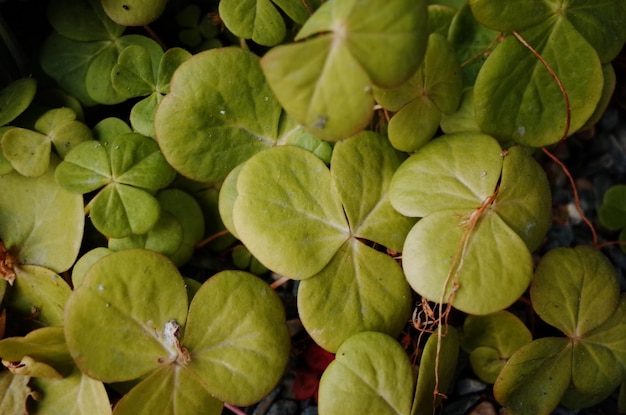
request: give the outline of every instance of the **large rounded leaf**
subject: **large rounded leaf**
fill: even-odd
[[[170,84],[170,92],[159,105],[155,118],[155,129],[158,142],[168,162],[180,173],[195,180],[206,182],[221,181],[236,166],[261,150],[273,145],[277,138],[278,125],[282,109],[275,99],[265,80],[260,68],[258,58],[250,52],[234,48],[226,48],[199,53],[183,63],[175,73]]]
[[[469,218],[472,211],[454,210],[449,209],[436,212],[421,219],[408,234],[403,251],[403,267],[409,283],[414,290],[431,301],[450,303],[456,308],[471,314],[488,314],[506,308],[519,298],[527,288],[532,277],[532,260],[524,242],[515,232],[508,227],[498,215],[488,211],[482,216],[475,227],[471,229],[463,223],[464,219]]]
[[[412,367],[402,347],[392,338],[384,334],[375,332],[363,332],[348,339],[338,350],[335,360],[328,366],[321,379],[319,393],[319,412],[326,414],[355,414],[410,415],[415,380]]]
[[[283,373],[289,355],[290,341],[282,302],[273,290],[264,282],[254,275],[239,271],[225,271],[214,276],[205,283],[196,294],[191,302],[187,324],[182,342],[189,352],[190,360],[187,367],[206,389],[218,399],[238,405],[249,405],[261,399],[276,385]]]
[[[321,160],[308,151],[292,146],[282,146],[270,149],[258,154],[246,162],[237,179],[237,195],[233,208],[234,226],[240,238],[255,256],[267,267],[290,278],[299,279],[310,277],[326,266],[338,249],[350,236],[348,225],[338,196],[333,187],[329,170]]]
[[[390,199],[394,208],[406,216],[422,217],[442,209],[476,209],[493,194],[500,177],[502,166],[501,148],[494,138],[479,133],[460,133],[443,136],[434,140],[407,159],[394,174],[390,187]]]
[[[65,332],[69,350],[80,369],[91,377],[107,382],[125,381],[135,379],[159,367],[168,366],[178,358],[180,350],[176,336],[179,327],[183,326],[186,320],[187,298],[183,280],[174,265],[162,255],[146,250],[136,249],[117,252],[104,257],[90,268],[81,286],[75,290],[66,306],[65,321]]]
[[[343,245],[330,263],[314,277],[301,281],[298,290],[298,311],[304,327],[317,344],[333,353],[351,336],[363,331],[376,331],[385,333],[391,336],[397,336],[404,326],[410,314],[412,302],[410,290],[400,267],[394,259],[365,245],[357,240],[353,239]]]
[[[619,292],[617,280],[613,266],[605,256],[590,247],[579,246],[575,248],[558,248],[550,251],[542,259],[537,268],[536,275],[531,288],[531,297],[535,311],[543,320],[559,329],[572,338],[578,337],[597,327],[613,314],[619,304]]]
[[[56,272],[63,272],[73,264],[78,254],[83,234],[84,222],[83,200],[81,196],[69,192],[57,185],[53,171],[58,162],[53,159],[49,170],[42,176],[35,178],[27,178],[16,173],[0,176],[0,239],[19,263],[38,265],[49,268]]]

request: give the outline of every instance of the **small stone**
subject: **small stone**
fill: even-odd
[[[484,401],[480,403],[469,412],[468,415],[497,415],[496,409],[492,403],[488,401]]]

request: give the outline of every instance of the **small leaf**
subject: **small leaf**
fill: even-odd
[[[33,78],[21,78],[14,81],[0,90],[0,126],[4,126],[12,121],[24,111],[26,110],[32,101],[35,95],[37,87],[37,81]]]
[[[274,46],[282,41],[286,32],[285,23],[282,16],[270,0],[222,0],[219,5],[219,14],[227,28],[237,36],[242,38],[251,39],[257,43],[267,46]]]
[[[564,332],[568,337],[577,338],[597,327],[613,314],[619,304],[619,289],[614,269],[608,259],[598,251],[586,246],[579,246],[575,248],[557,248],[550,251],[543,257],[537,267],[536,274],[531,287],[531,296],[533,307],[542,320]]]
[[[599,219],[603,226],[611,230],[617,230],[626,227],[626,206],[624,202],[626,199],[626,185],[615,185],[607,190],[604,195],[602,205],[598,211]]]
[[[137,248],[143,248],[157,252],[169,257],[177,252],[183,241],[183,227],[179,220],[172,214],[161,210],[157,223],[147,232],[140,235],[133,235],[118,239],[114,238],[109,239],[108,248],[114,251]]]
[[[11,163],[14,169],[21,174],[28,177],[37,177],[42,175],[48,170],[50,157],[51,143],[45,135],[38,132],[20,128],[12,128],[3,135],[1,141],[1,148],[4,155]]]
[[[90,0],[86,1],[76,0],[52,0],[48,8],[48,17],[55,31],[67,38],[79,41],[92,41],[113,38],[120,36],[125,29],[111,20],[105,13],[99,0]]]
[[[282,375],[289,355],[290,342],[282,302],[276,294],[265,282],[253,275],[239,271],[224,271],[210,278],[194,296],[189,309],[189,315],[182,344],[187,348],[191,359],[187,367],[210,394],[221,400],[237,405],[244,406],[258,401],[272,390]]]
[[[155,74],[157,68],[153,68],[151,58],[149,52],[143,47],[136,45],[130,45],[123,50],[119,55],[117,59],[117,63],[112,69],[111,73],[113,86],[119,94],[127,98],[142,96],[150,94],[155,91],[156,85]]]
[[[404,350],[394,339],[384,334],[375,332],[364,332],[355,335],[343,343],[337,352],[335,360],[328,366],[321,379],[319,390],[319,413],[368,413],[384,415],[406,415],[410,414],[414,384],[413,370]]]
[[[87,252],[77,260],[72,269],[72,284],[75,289],[81,285],[85,275],[91,266],[103,257],[108,255],[112,253],[110,249],[102,247],[98,247],[91,250]]]
[[[116,382],[136,379],[157,368],[167,366],[177,359],[179,351],[173,339],[168,336],[168,327],[173,324],[183,326],[186,320],[187,300],[183,281],[175,266],[163,256],[147,250],[133,249],[110,254],[94,264],[88,271],[82,284],[73,293],[66,306],[65,321],[65,332],[68,348],[78,367],[89,376],[105,382]]]
[[[503,310],[486,316],[468,316],[464,323],[461,345],[464,350],[470,353],[470,362],[473,370],[482,381],[489,383],[495,383],[498,375],[511,355],[521,347],[532,341],[532,335],[520,319],[511,313]]]

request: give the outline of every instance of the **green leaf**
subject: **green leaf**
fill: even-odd
[[[391,336],[397,336],[405,325],[411,311],[412,301],[409,287],[400,267],[393,258],[367,246],[355,239],[351,239],[342,246],[327,266],[312,278],[301,281],[298,290],[298,310],[302,323],[315,342],[327,350],[334,352],[351,336],[364,331],[376,331],[385,333]]]
[[[15,173],[0,176],[0,238],[18,263],[44,266],[59,273],[69,269],[77,257],[83,235],[84,217],[82,197],[68,192],[56,184],[54,171],[57,161],[53,159],[50,169],[43,175],[36,178],[28,178]]]
[[[270,0],[222,0],[219,5],[219,14],[227,28],[237,36],[242,38],[251,39],[255,42],[267,46],[273,46],[281,42],[285,36],[286,30],[285,23],[280,13],[275,6]]]
[[[158,142],[167,160],[178,172],[197,181],[208,182],[221,181],[236,166],[261,150],[271,146],[276,142],[281,108],[266,83],[256,56],[249,52],[235,48],[226,48],[199,53],[181,64],[172,79],[169,92],[158,107],[155,118],[155,129]]]
[[[55,177],[58,184],[70,192],[83,194],[91,192],[113,181],[111,169],[111,165],[109,153],[105,145],[96,140],[82,143],[78,145],[71,151],[67,155],[64,160],[57,168],[55,172]]]
[[[502,174],[497,197],[494,209],[498,214],[524,241],[531,252],[538,248],[542,243],[552,223],[552,207],[550,186],[546,174],[539,164],[520,147],[514,147],[509,150],[503,162]]]
[[[603,196],[603,201],[598,213],[599,219],[603,226],[611,230],[617,230],[626,227],[626,206],[623,201],[626,200],[626,185],[615,185],[608,189]]]
[[[407,233],[416,220],[401,215],[393,209],[389,200],[389,188],[393,174],[405,159],[404,155],[394,150],[385,138],[370,131],[365,131],[350,139],[337,143],[334,148],[331,162],[331,175],[335,189],[341,200],[353,236],[372,241],[395,251],[401,251]]]
[[[531,287],[531,296],[533,307],[542,320],[564,332],[569,337],[576,338],[583,335],[601,324],[615,312],[619,302],[619,289],[614,269],[608,259],[598,251],[586,246],[579,246],[575,248],[557,248],[550,251],[543,257],[537,267],[536,274]]]
[[[148,250],[134,249],[117,252],[104,257],[90,268],[82,284],[73,293],[66,306],[65,321],[65,332],[68,348],[81,371],[93,378],[106,382],[115,382],[136,379],[159,367],[166,367],[178,359],[180,348],[176,337],[177,329],[186,323],[187,299],[184,283],[175,266],[163,256]]]
[[[180,65],[187,60],[192,57],[192,54],[181,48],[175,47],[167,50],[162,57],[159,62],[156,80],[157,82],[157,92],[164,94],[170,93],[170,82],[173,75]]]
[[[319,413],[373,413],[383,415],[406,415],[410,414],[414,384],[413,370],[404,350],[394,339],[384,334],[375,332],[363,332],[353,336],[341,345],[334,360],[325,371],[320,381],[319,394]]]
[[[238,235],[251,252],[269,269],[294,279],[302,279],[310,277],[325,267],[340,247],[350,237],[348,226],[338,194],[334,191],[330,172],[324,163],[310,152],[294,146],[278,146],[259,153],[246,162],[237,177],[237,194],[233,208],[234,227]]]
[[[91,221],[98,231],[111,238],[123,238],[133,234],[140,235],[146,233],[157,223],[160,213],[160,206],[154,196],[144,190],[123,184],[110,184],[101,190],[92,200],[89,205]]]
[[[75,288],[79,287],[82,283],[87,272],[92,265],[102,258],[112,253],[113,251],[107,248],[102,247],[98,247],[91,250],[87,252],[77,260],[72,269],[72,273],[71,278],[73,287]]]
[[[480,132],[480,129],[477,124],[474,116],[473,95],[473,88],[469,87],[464,89],[461,96],[461,101],[456,111],[450,115],[443,114],[440,126],[444,133],[449,134],[463,132]]]
[[[205,224],[203,214],[199,204],[192,196],[182,190],[174,189],[165,189],[156,196],[161,206],[161,212],[169,212],[178,220],[182,227],[182,241],[178,248],[170,257],[174,263],[180,266],[190,260],[193,254],[195,244],[199,242],[204,235]]]
[[[135,131],[150,137],[155,137],[154,121],[157,108],[162,99],[162,95],[155,92],[135,104],[131,110],[130,117],[130,121]]]
[[[188,368],[177,365],[173,365],[157,371],[141,382],[128,393],[115,405],[114,415],[149,415],[157,413],[171,415],[190,415],[194,414],[213,415],[218,415],[222,413],[223,403],[212,396],[198,381],[194,374]]]
[[[15,269],[16,279],[7,297],[7,307],[15,311],[26,319],[32,319],[48,326],[63,326],[64,307],[71,293],[69,285],[58,275],[49,269],[33,265],[24,265]]]
[[[38,177],[45,173],[49,168],[49,164],[51,147],[51,143],[45,135],[38,132],[20,128],[11,128],[2,137],[0,142],[2,151],[5,157],[17,172],[24,176],[31,177]]]
[[[65,37],[79,41],[90,41],[106,39],[113,39],[121,35],[125,28],[108,19],[99,0],[90,0],[86,1],[76,0],[54,0],[50,2],[48,9],[48,18],[55,31]]]
[[[102,6],[107,15],[118,24],[126,26],[141,26],[149,24],[158,18],[163,12],[168,0],[102,0]]]
[[[282,376],[289,355],[290,339],[285,320],[285,312],[281,301],[277,295],[265,282],[253,275],[239,271],[224,271],[210,278],[194,296],[189,309],[189,315],[182,343],[188,350],[191,359],[187,367],[198,381],[216,398],[236,405],[245,406],[258,401],[271,391]]]
[[[118,93],[126,98],[142,96],[150,94],[156,90],[156,67],[153,68],[150,53],[144,48],[137,45],[131,45],[122,50],[117,59],[117,64],[113,66],[111,74],[113,86]]]
[[[391,87],[399,85],[413,74],[421,62],[426,45],[427,30],[426,26],[427,12],[425,1],[414,2],[404,1],[395,2],[392,6],[381,0],[373,0],[356,7],[356,2],[352,1],[323,4],[304,25],[296,38],[301,40],[323,31],[324,36],[311,39],[301,43],[280,46],[273,49],[262,58],[262,66],[269,83],[287,113],[317,136],[334,141],[351,136],[363,129],[369,121],[373,112],[372,86]],[[310,65],[299,65],[305,59]]]
[[[140,235],[133,235],[118,239],[110,237],[108,246],[110,250],[117,251],[135,248],[145,248],[162,254],[169,257],[177,252],[183,241],[183,227],[179,220],[172,214],[161,210],[157,223],[147,232]]]
[[[32,386],[42,397],[35,402],[36,413],[40,415],[73,414],[87,413],[95,415],[110,415],[112,412],[108,396],[103,383],[89,377],[76,369],[71,375],[62,379],[45,379],[39,378],[33,379]]]
[[[484,132],[504,141],[511,140],[523,145],[539,147],[557,142],[564,134],[568,115],[566,103],[563,93],[543,63],[513,36],[509,36],[496,48],[482,67],[476,81],[474,92],[474,107],[477,123]],[[571,120],[569,134],[581,128],[593,113],[602,94],[603,76],[598,55],[567,19],[557,19],[554,24],[547,22],[519,33],[542,57],[558,77],[568,95]],[[577,50],[576,54],[558,53],[564,50]],[[579,68],[574,72],[571,68]]]
[[[27,413],[26,402],[32,392],[28,384],[30,377],[15,375],[7,371],[2,371],[0,374],[0,413],[11,415],[22,415]]]
[[[626,11],[621,4],[608,0],[593,1],[587,0],[575,0],[564,4],[558,0],[551,0],[535,3],[531,3],[520,0],[515,0],[508,2],[507,7],[502,7],[500,2],[492,0],[470,0],[470,4],[474,13],[481,24],[499,31],[518,31],[548,22],[556,26],[565,20],[572,25],[597,52],[602,63],[608,63],[618,54],[626,39],[626,33],[621,29],[626,21]]]
[[[614,313],[602,324],[594,329],[586,333],[583,337],[583,342],[594,345],[600,345],[610,350],[614,355],[621,366],[626,366],[626,338],[622,335],[626,327],[626,295],[622,294],[620,298],[620,304]]]
[[[502,370],[494,386],[494,394],[497,400],[510,412],[521,415],[549,415],[558,404],[569,385],[572,371],[572,361],[571,346],[568,340],[561,338],[543,338],[534,341],[522,347],[511,357]]]
[[[0,90],[0,126],[4,126],[12,121],[28,108],[34,97],[37,89],[37,83],[35,79],[27,77],[16,80],[11,83]]]
[[[436,332],[432,334],[427,341],[421,357],[417,379],[416,389],[411,411],[411,415],[428,415],[433,414],[435,410],[442,403],[442,395],[433,396],[435,392],[442,393],[446,393],[449,389],[454,379],[455,371],[457,364],[459,352],[459,337],[455,327],[445,327],[440,340]]]
[[[477,208],[482,202],[493,194],[502,168],[501,148],[493,138],[479,133],[461,133],[445,136],[434,140],[407,159],[392,177],[389,193],[392,206],[405,216],[422,217],[439,210],[451,208],[460,210]]]
[[[480,315],[492,313],[506,308],[519,298],[527,288],[532,277],[532,259],[524,242],[498,215],[487,210],[480,219],[476,227],[470,230],[464,223],[464,218],[470,218],[471,210],[447,209],[433,213],[421,219],[408,234],[403,251],[403,268],[410,285],[419,294],[434,302],[450,302],[456,308],[467,313]]]
[[[132,132],[132,130],[127,123],[120,119],[115,117],[108,117],[98,122],[93,128],[93,133],[94,139],[102,143],[106,143],[109,146],[112,140],[119,135]]]
[[[20,362],[27,356],[33,361],[46,364],[63,374],[68,375],[75,366],[67,348],[62,327],[43,327],[30,332],[24,337],[12,337],[6,338],[0,341],[0,358],[5,362]],[[36,373],[28,376],[37,377]]]
[[[436,33],[441,35],[447,37],[450,25],[457,12],[456,8],[445,5],[437,4],[428,4],[428,27],[430,33]]]
[[[500,32],[488,28],[478,23],[474,17],[469,2],[465,2],[459,10],[451,22],[449,31],[448,38],[456,54],[458,62],[462,64],[461,68],[463,81],[463,85],[467,87],[473,86],[477,75],[480,69],[489,55],[491,50],[499,43]]]
[[[521,347],[532,341],[532,335],[520,319],[511,313],[503,310],[486,316],[468,316],[464,323],[461,344],[462,348],[470,354],[470,362],[473,370],[482,381],[489,383],[495,383],[498,375],[511,355]]]

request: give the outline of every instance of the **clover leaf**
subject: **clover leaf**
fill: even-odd
[[[261,63],[269,84],[288,114],[314,134],[322,138],[334,141],[354,135],[365,127],[372,116],[374,103],[371,90],[373,86],[394,87],[407,80],[419,66],[426,48],[427,32],[426,22],[428,14],[425,1],[414,2],[402,0],[391,5],[381,0],[372,2],[366,7],[359,7],[356,0],[324,3],[306,22],[294,40],[303,42],[275,47],[264,56]],[[371,13],[371,9],[378,9],[380,13]],[[323,32],[325,36],[313,36]],[[306,60],[308,65],[300,64]]]
[[[102,0],[102,6],[107,15],[118,24],[126,26],[141,26],[146,25],[157,19],[163,12],[168,0],[115,0]]]
[[[626,344],[622,334],[626,323],[626,296],[620,296],[615,272],[606,257],[591,247],[581,246],[574,248],[558,248],[548,252],[539,263],[531,288],[531,299],[536,312],[543,320],[564,332],[567,337],[561,338],[549,337],[536,340],[524,346],[513,354],[500,373],[494,387],[495,397],[507,408],[521,414],[548,414],[561,402],[570,408],[585,408],[603,400],[623,382]]]
[[[162,255],[143,249],[131,249],[110,254],[94,264],[88,271],[81,286],[76,289],[67,303],[65,333],[69,351],[79,367],[93,378],[110,382],[143,378],[120,402],[115,413],[150,413],[148,409],[181,407],[187,413],[221,413],[221,400],[244,406],[256,402],[271,390],[281,377],[288,358],[290,341],[281,301],[266,283],[251,274],[238,271],[225,271],[210,278],[196,293],[189,307],[184,282],[174,265]],[[191,398],[186,394],[190,390],[194,392]],[[154,396],[154,389],[162,392]]]
[[[511,140],[524,145],[539,147],[558,142],[565,130],[566,122],[570,122],[569,133],[573,133],[584,125],[594,112],[599,103],[605,81],[601,64],[609,62],[618,52],[626,39],[624,32],[612,32],[626,21],[626,11],[616,3],[604,2],[606,7],[589,9],[585,1],[573,1],[564,5],[556,0],[543,2],[535,7],[526,2],[514,1],[505,8],[493,0],[471,0],[470,4],[474,15],[481,24],[493,29],[505,31],[518,31],[520,36],[544,59],[559,79],[567,93],[567,102],[558,84],[543,63],[523,44],[514,36],[509,36],[494,50],[480,70],[474,89],[476,119],[482,130],[501,140]],[[563,54],[555,52],[566,49],[576,49],[576,54]],[[575,66],[581,71],[570,71]]]
[[[34,127],[36,131],[18,127],[9,129],[5,134],[1,136],[0,145],[6,158],[12,165],[14,169],[24,176],[35,177],[42,175],[47,171],[50,163],[50,157],[53,145],[58,154],[63,158],[72,148],[81,142],[91,139],[91,130],[84,124],[76,119],[76,113],[67,107],[49,110],[36,120]]]
[[[150,192],[166,187],[175,178],[175,173],[167,163],[154,140],[137,133],[126,133],[117,136],[109,142],[100,143],[94,140],[82,143],[74,148],[56,170],[56,179],[61,186],[73,192],[84,194],[103,187],[89,203],[90,217],[95,226],[101,233],[114,238],[123,238],[133,234],[141,235],[149,231],[158,222],[160,210],[158,202]]]
[[[535,250],[549,228],[550,222],[549,186],[545,174],[537,163],[520,148],[512,148],[504,158],[501,148],[495,139],[480,133],[459,133],[442,136],[429,143],[405,161],[395,173],[390,186],[390,200],[394,207],[404,215],[422,218],[407,235],[403,250],[403,267],[410,285],[420,294],[432,301],[449,302],[459,309],[472,314],[488,314],[505,308],[516,300],[529,285],[532,275],[532,263],[529,250]],[[523,175],[512,174],[522,171]]]
[[[37,81],[33,78],[21,78],[14,81],[0,90],[0,126],[3,126],[9,123],[19,116],[30,104],[34,98],[37,87]]]
[[[395,148],[402,151],[413,152],[423,145],[434,136],[442,119],[442,113],[451,113],[455,111],[459,103],[462,85],[461,73],[452,48],[444,36],[437,34],[431,34],[423,63],[410,80],[395,89],[374,89],[374,95],[378,103],[390,110],[398,112],[391,118],[388,127],[388,136],[390,141]]]
[[[397,336],[410,312],[410,296],[408,287],[396,260],[363,243],[378,244],[395,251],[401,250],[406,233],[414,221],[395,212],[388,199],[389,181],[404,157],[390,146],[387,140],[372,132],[364,132],[352,138],[336,144],[332,154],[330,169],[312,153],[295,146],[280,146],[258,153],[229,175],[220,195],[220,207],[226,226],[231,227],[254,256],[269,269],[291,279],[302,279],[298,302],[301,318],[310,335],[323,347],[334,352],[350,335],[366,330],[378,330]],[[351,298],[350,302],[338,298]],[[327,298],[337,298],[336,302]]]

